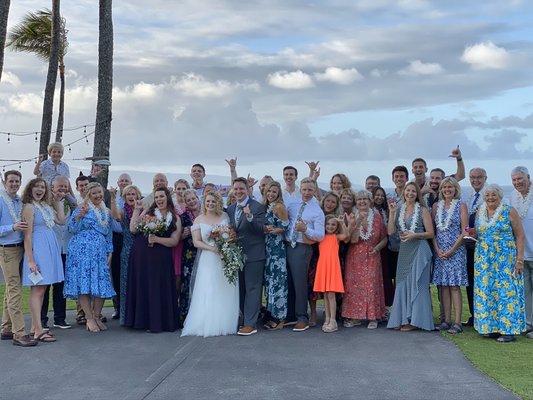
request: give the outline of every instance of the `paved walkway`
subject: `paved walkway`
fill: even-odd
[[[0,399],[124,399],[128,400],[197,399],[280,399],[442,399],[459,398],[471,400],[480,399],[517,399],[513,395],[473,368],[454,345],[436,333],[418,332],[402,333],[381,328],[373,332],[363,327],[342,330],[333,334],[324,334],[317,327],[302,333],[294,333],[288,329],[274,332],[262,332],[251,337],[181,338],[175,333],[153,334],[123,329],[113,320],[108,331],[92,334],[77,326],[65,331],[55,330],[58,342],[27,349],[17,348],[7,341],[0,342],[0,358],[2,365]]]

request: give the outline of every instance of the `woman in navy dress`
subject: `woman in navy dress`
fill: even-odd
[[[130,223],[130,231],[135,235],[129,259],[127,293],[126,300],[126,312],[124,326],[144,330],[155,333],[163,331],[173,332],[178,328],[178,310],[176,286],[172,249],[179,241],[181,233],[181,222],[177,219],[170,193],[167,188],[154,190],[154,203],[144,212],[141,200],[137,201]],[[159,236],[152,234],[146,236],[139,231],[139,225],[145,217],[153,217],[165,224],[165,231]]]
[[[87,187],[86,195],[82,204],[74,211],[69,220],[68,225],[69,232],[73,234],[68,246],[67,262],[65,272],[64,296],[68,298],[78,299],[87,319],[86,328],[93,333],[108,329],[100,319],[104,299],[112,298],[115,294],[110,275],[110,263],[113,249],[112,238],[111,215],[104,203],[104,192],[102,186],[96,182],[91,182]]]

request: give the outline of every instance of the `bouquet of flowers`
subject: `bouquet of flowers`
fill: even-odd
[[[151,234],[158,236],[162,236],[166,231],[170,224],[172,217],[171,213],[167,213],[167,218],[164,218],[158,210],[156,210],[155,215],[151,215],[147,214],[143,216],[137,227],[137,231],[142,233],[147,237]],[[149,243],[149,247],[153,247],[153,244]]]
[[[245,258],[242,248],[237,241],[237,236],[235,231],[232,227],[225,225],[221,225],[213,228],[210,237],[214,242],[222,259],[223,265],[223,273],[229,283],[236,284],[238,276],[238,272],[244,268]]]

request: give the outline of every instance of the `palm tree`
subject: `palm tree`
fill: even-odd
[[[10,0],[2,0],[0,7],[0,81],[2,75],[3,67],[4,55],[5,41],[6,43],[7,25],[8,17],[10,5]]]
[[[9,35],[7,47],[15,51],[32,53],[36,55],[44,61],[50,61],[52,46],[52,32],[53,20],[52,11],[48,9],[44,9],[26,14],[21,23],[13,28]],[[60,83],[59,110],[56,133],[56,141],[61,142],[63,130],[64,118],[65,82],[65,71],[64,58],[68,48],[67,31],[65,27],[66,23],[64,18],[60,18],[59,45],[58,56]],[[53,104],[53,95],[52,97],[52,106]],[[50,126],[51,124],[51,115],[50,117]]]
[[[112,8],[112,0],[99,0],[99,35],[98,58],[98,94],[96,115],[93,157],[98,158],[109,157],[110,138],[111,132],[112,106],[113,74],[113,31]],[[107,168],[101,179],[102,186],[107,187],[108,175]]]

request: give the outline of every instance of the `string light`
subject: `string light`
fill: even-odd
[[[79,130],[84,128],[84,134],[87,133],[87,127],[95,127],[99,124],[108,124],[112,120],[106,120],[98,123],[77,125],[72,127],[64,128],[61,133],[61,137],[63,136],[63,132],[67,132]],[[33,130],[34,131],[0,131],[0,134],[10,136],[24,137],[25,136],[37,135],[41,132]]]

